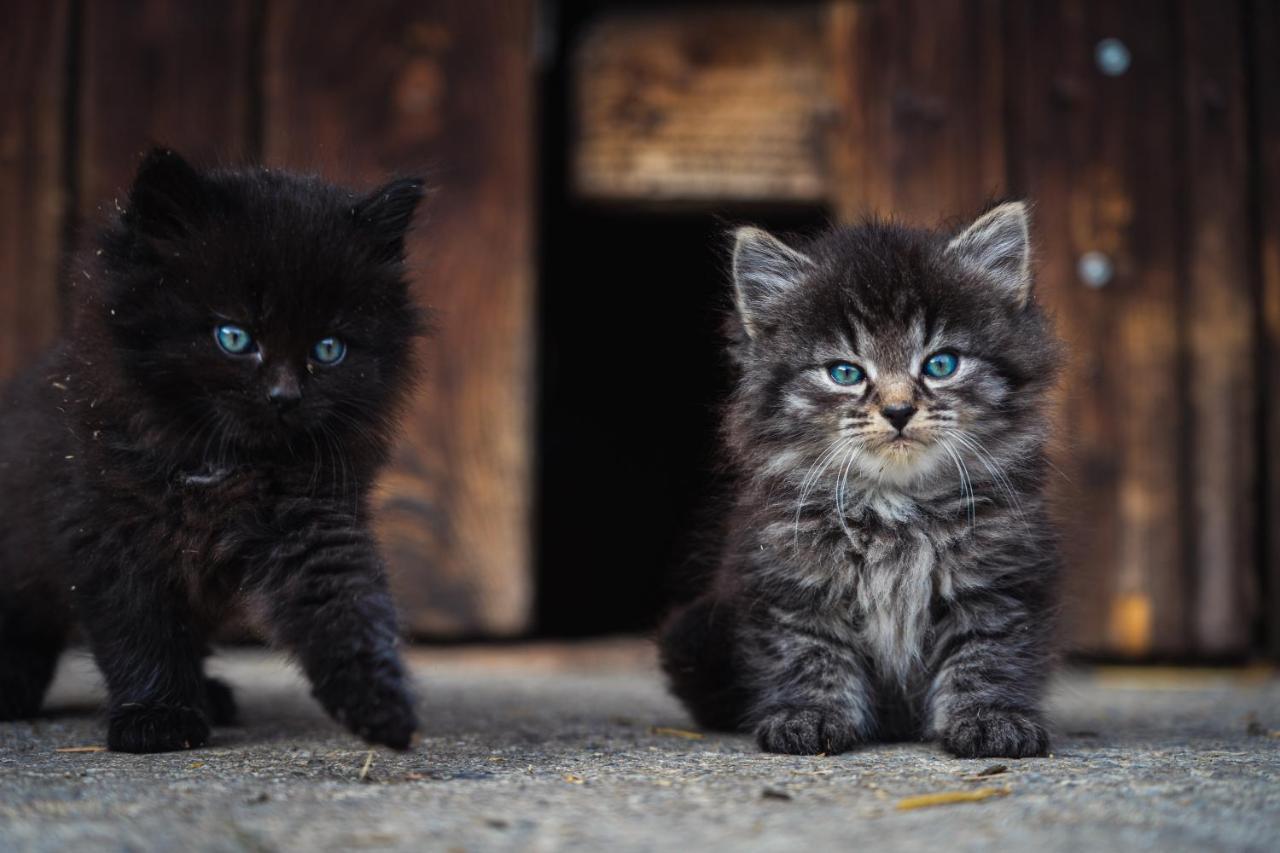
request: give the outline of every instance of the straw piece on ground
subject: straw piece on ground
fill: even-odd
[[[702,733],[678,728],[659,726],[650,727],[650,733],[656,735],[661,735],[681,738],[689,740],[701,740],[706,736]]]
[[[108,750],[107,746],[97,745],[81,746],[56,748],[54,751],[58,753],[97,753],[104,752]]]
[[[995,788],[990,786],[967,791],[953,791],[919,795],[903,798],[896,805],[897,810],[907,810],[960,803],[978,802],[995,797],[1008,796],[1013,790],[1009,787]]]

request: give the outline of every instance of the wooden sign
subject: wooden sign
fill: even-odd
[[[574,58],[576,140],[573,158],[573,176],[578,194],[587,199],[817,201],[826,194],[825,158],[822,149],[826,121],[831,115],[826,53],[821,49],[822,9],[814,3],[790,7],[705,10],[677,14],[651,13],[621,14],[605,18],[587,33]]]

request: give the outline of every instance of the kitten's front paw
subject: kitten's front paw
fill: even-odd
[[[205,682],[206,700],[208,706],[210,719],[214,726],[230,726],[236,723],[238,716],[238,711],[232,688],[224,681],[214,678],[207,678]]]
[[[756,738],[761,749],[767,752],[802,755],[835,754],[847,751],[859,743],[862,739],[853,721],[835,709],[811,707],[791,707],[776,711],[766,716],[756,728]]]
[[[407,691],[399,685],[364,685],[361,689],[352,691],[335,703],[326,703],[335,719],[347,726],[353,733],[370,743],[384,745],[400,751],[410,749],[417,726],[417,719]]]
[[[375,706],[366,707],[348,719],[348,724],[353,732],[369,743],[380,744],[401,751],[407,750],[411,747],[418,725],[416,715],[407,698],[385,699]]]
[[[205,715],[199,710],[189,707],[165,705],[130,703],[116,708],[111,712],[108,734],[108,745],[111,750],[136,753],[151,753],[191,749],[203,746],[208,742],[210,727]]]
[[[1048,750],[1048,733],[1036,716],[1014,711],[987,709],[980,709],[952,721],[942,733],[942,744],[950,753],[963,758],[996,757],[1020,758],[1045,755]]]

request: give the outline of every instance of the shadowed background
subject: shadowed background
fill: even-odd
[[[1224,660],[1280,653],[1280,52],[1280,9],[1266,0],[1106,0],[763,3],[542,2],[511,0],[346,3],[255,0],[194,4],[151,0],[5,0],[0,7],[0,377],[21,368],[58,330],[65,255],[118,200],[147,144],[162,141],[205,163],[265,162],[367,187],[391,173],[424,172],[435,190],[411,244],[419,298],[437,311],[440,330],[426,351],[429,372],[378,498],[380,533],[410,630],[421,640],[645,631],[665,603],[695,587],[705,543],[693,531],[713,516],[716,405],[728,386],[717,333],[725,303],[724,228],[742,220],[800,233],[875,211],[930,225],[974,216],[989,199],[1021,195],[1033,200],[1041,288],[1074,352],[1059,399],[1056,493],[1069,557],[1064,633],[1078,652],[1103,657]]]

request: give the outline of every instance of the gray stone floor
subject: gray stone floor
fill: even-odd
[[[688,720],[663,691],[647,648],[634,640],[589,644],[418,650],[412,656],[425,724],[424,741],[410,754],[370,751],[336,728],[311,704],[304,684],[282,659],[259,651],[226,652],[213,668],[237,685],[245,726],[218,730],[212,747],[151,757],[57,750],[102,744],[98,679],[82,653],[66,660],[42,720],[0,725],[0,850],[687,850],[980,849],[1081,850],[1280,850],[1280,715],[1280,678],[1272,670],[1077,670],[1060,676],[1054,691],[1055,751],[1052,758],[1003,762],[955,760],[927,745],[893,745],[830,758],[759,755],[746,736],[688,736]],[[973,802],[900,810],[904,797],[995,787],[1003,795]],[[997,775],[978,776],[995,763],[1008,767]]]

